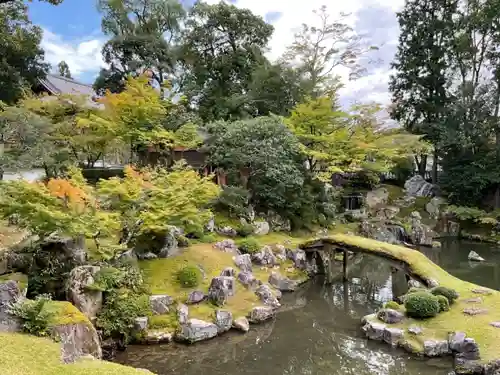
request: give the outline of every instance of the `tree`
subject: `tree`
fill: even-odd
[[[239,118],[252,115],[255,111],[250,102],[247,94],[253,73],[265,60],[263,52],[273,31],[273,27],[246,9],[240,9],[233,5],[221,2],[212,6],[202,2],[197,2],[190,11],[183,37],[183,46],[182,55],[184,72],[181,82],[181,89],[187,97],[197,108],[201,117],[205,121]]]
[[[367,47],[360,36],[345,21],[347,15],[343,14],[339,20],[331,21],[325,5],[313,12],[318,18],[318,26],[303,24],[301,30],[295,34],[294,42],[290,45],[282,58],[284,62],[295,64],[307,82],[306,87],[307,94],[313,98],[331,93],[331,89],[338,85],[338,81],[334,75],[336,67],[345,67],[349,69],[351,78],[358,78],[364,71],[361,62],[362,56],[368,51],[377,47]]]
[[[180,26],[185,15],[184,9],[178,0],[160,0],[156,1],[142,0],[99,0],[98,7],[103,16],[102,23],[103,32],[112,38],[103,46],[103,60],[111,66],[108,70],[102,70],[95,84],[97,91],[101,91],[106,88],[110,88],[112,92],[117,92],[120,87],[117,82],[124,81],[129,74],[138,75],[147,71],[151,73],[152,80],[161,86],[165,80],[171,79],[176,69],[177,56],[176,45],[180,36]]]
[[[69,67],[65,61],[61,61],[58,65],[58,72],[60,76],[72,79],[71,73]]]
[[[392,118],[400,122],[404,128],[413,133],[424,135],[425,140],[433,143],[436,151],[434,155],[433,180],[437,181],[437,168],[442,139],[446,130],[447,112],[451,99],[448,89],[450,83],[448,74],[453,43],[453,39],[456,29],[452,18],[456,11],[456,1],[450,0],[436,0],[420,1],[412,0],[406,2],[404,9],[397,15],[401,31],[397,53],[392,66],[397,72],[391,77],[390,86],[394,104],[391,114]],[[427,154],[415,155],[415,160],[420,174],[424,176],[427,163]]]
[[[44,78],[48,71],[49,65],[43,61],[44,57],[44,53],[40,46],[42,35],[42,31],[40,27],[32,25],[28,17],[27,8],[21,1],[14,1],[0,6],[0,54],[2,58],[0,62],[0,100],[10,104],[12,104],[22,96],[25,89],[29,89],[36,84],[39,78]]]
[[[53,5],[57,5],[62,3],[63,0],[38,0],[40,1],[49,3]],[[15,0],[0,0],[0,6],[1,4],[5,4],[7,3],[17,1]],[[32,2],[32,0],[29,0],[27,1]]]

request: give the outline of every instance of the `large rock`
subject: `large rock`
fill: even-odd
[[[102,291],[89,288],[95,281],[95,275],[100,271],[100,267],[87,265],[88,266],[80,266],[73,269],[70,273],[68,281],[67,296],[68,301],[72,302],[77,308],[91,320],[95,319],[102,306],[103,300],[103,295]]]
[[[454,332],[449,335],[448,341],[450,350],[455,353],[460,353],[461,357],[470,360],[476,360],[480,358],[479,347],[475,340],[471,338],[467,338],[465,332]]]
[[[236,319],[235,319],[232,326],[236,329],[243,332],[248,332],[250,327],[249,326],[249,322],[247,318],[245,317],[241,317]]]
[[[235,277],[220,276],[212,279],[209,289],[208,294],[208,299],[213,303],[218,306],[223,306],[226,302],[229,297],[234,295],[235,291]]]
[[[271,266],[278,265],[279,263],[270,246],[264,246],[261,250],[257,252],[252,255],[252,261],[259,265],[266,266]]]
[[[468,255],[468,260],[470,261],[483,262],[485,259],[481,257],[478,253],[474,251],[470,251],[470,253]]]
[[[266,221],[258,221],[253,223],[254,229],[255,227],[254,234],[259,235],[267,235],[270,231],[270,226],[268,222]]]
[[[224,276],[235,277],[236,275],[236,271],[231,267],[226,267],[222,272],[221,270],[220,276]]]
[[[256,279],[254,275],[252,273],[248,272],[240,272],[238,275],[238,281],[240,282],[246,287],[253,290],[255,289],[263,283],[260,280]]]
[[[252,272],[252,263],[251,259],[250,254],[243,254],[241,255],[237,255],[233,257],[233,260],[236,266],[242,270],[244,272]]]
[[[404,318],[404,314],[398,311],[391,309],[381,309],[377,314],[378,319],[388,324],[395,324],[401,322]]]
[[[230,330],[231,328],[233,323],[233,319],[232,314],[230,311],[221,310],[217,310],[215,314],[215,323],[218,328],[218,333],[222,333]]]
[[[397,346],[399,341],[403,338],[404,331],[402,329],[396,328],[388,328],[387,326],[384,330],[383,335],[383,341],[392,346]]]
[[[150,299],[150,303],[151,311],[156,315],[162,315],[168,313],[170,309],[169,308],[174,302],[174,300],[171,296],[167,295],[151,295],[149,299]]]
[[[275,315],[275,313],[272,307],[268,306],[257,306],[252,309],[249,315],[248,320],[252,323],[260,323],[268,320],[273,318]]]
[[[189,304],[196,304],[201,302],[203,301],[208,297],[202,291],[198,291],[198,290],[190,293],[187,299],[186,303]]]
[[[223,240],[218,242],[213,245],[213,247],[221,251],[235,254],[239,254],[240,253],[234,240],[230,239],[225,239]]]
[[[295,267],[301,270],[306,270],[308,266],[307,261],[306,255],[305,251],[304,251],[300,249],[297,249],[293,250],[287,250],[287,258],[291,260],[294,264]]]
[[[415,211],[411,213],[410,217],[411,225],[411,237],[412,243],[416,245],[427,246],[432,247],[434,238],[436,234],[430,227],[426,225],[421,222],[421,217],[419,213]]]
[[[177,315],[177,319],[180,324],[187,324],[189,317],[189,311],[188,306],[187,306],[183,304],[179,304],[177,307],[176,311]]]
[[[162,247],[159,251],[158,256],[160,258],[165,258],[170,257],[175,255],[179,252],[179,248],[176,236],[183,233],[181,229],[171,226],[173,227],[169,227],[165,235],[164,242]]]
[[[262,302],[272,308],[279,308],[281,305],[276,297],[273,292],[269,285],[263,284],[262,284],[255,290],[255,294],[259,297]]]
[[[291,292],[295,290],[297,286],[297,282],[290,279],[282,275],[278,272],[277,271],[273,271],[270,275],[268,280],[269,284],[281,291],[284,292]]]
[[[389,193],[387,189],[383,187],[370,191],[367,194],[365,202],[366,206],[370,209],[373,209],[382,205],[385,205],[387,202],[389,197]]]
[[[415,175],[405,182],[404,187],[407,195],[415,197],[430,197],[434,196],[435,192],[435,187],[431,184],[426,181],[423,177],[419,175]]]
[[[375,322],[369,320],[365,320],[365,323],[362,329],[368,339],[373,340],[379,341],[383,341],[384,337],[384,332],[386,328],[387,327],[383,324]]]
[[[74,324],[66,324],[54,326],[51,330],[51,336],[62,344],[61,353],[61,358],[64,363],[72,363],[79,359],[80,357],[89,355],[100,360],[102,353],[97,332],[91,323],[76,323]]]
[[[17,302],[22,300],[23,296],[21,291],[17,282],[12,280],[6,282],[0,283],[0,332],[14,332],[22,330],[21,322],[18,318],[10,314],[9,311],[10,307]]]
[[[446,340],[425,340],[424,343],[424,355],[428,356],[429,357],[438,357],[447,355],[450,353],[448,341]]]
[[[175,339],[181,341],[185,342],[192,343],[205,340],[210,339],[218,335],[218,327],[214,323],[210,323],[202,320],[194,319],[189,319],[185,324],[181,324],[180,328],[176,334]]]

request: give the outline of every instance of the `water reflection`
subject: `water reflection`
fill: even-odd
[[[384,345],[365,340],[360,331],[360,318],[374,311],[382,304],[392,298],[393,275],[390,265],[376,258],[364,257],[350,272],[350,280],[346,282],[339,281],[326,287],[319,278],[307,284],[296,293],[283,296],[283,309],[276,320],[260,326],[253,326],[251,331],[245,335],[231,333],[208,342],[186,347],[182,345],[132,346],[117,358],[117,362],[148,369],[161,375],[180,373],[188,375],[243,374],[290,375],[308,374],[381,375],[446,375],[451,367],[449,361],[424,361],[413,358],[399,350],[391,349]]]

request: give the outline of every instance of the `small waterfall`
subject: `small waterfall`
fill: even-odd
[[[387,229],[393,234],[398,242],[403,243],[411,243],[411,240],[405,229],[401,226],[396,224],[389,224],[388,226],[387,224]]]

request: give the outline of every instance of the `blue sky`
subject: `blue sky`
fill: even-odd
[[[364,34],[370,43],[381,47],[376,57],[382,60],[382,64],[369,66],[368,73],[365,77],[352,82],[347,81],[347,72],[341,69],[336,71],[343,79],[345,86],[341,95],[348,100],[352,99],[373,100],[383,103],[388,103],[387,83],[390,74],[389,65],[394,55],[399,30],[394,13],[404,5],[404,0],[362,0],[336,1],[314,0],[226,0],[237,6],[250,9],[254,13],[261,16],[276,28],[269,45],[270,49],[269,58],[273,59],[279,57],[293,40],[293,34],[303,22],[314,24],[317,20],[312,11],[326,3],[333,21],[342,11],[351,13],[352,26],[358,31]],[[96,0],[63,0],[62,4],[55,6],[39,1],[29,2],[29,11],[32,22],[43,27],[44,33],[42,45],[45,51],[47,61],[55,67],[62,59],[67,62],[74,77],[83,82],[92,83],[103,64],[101,50],[106,38],[101,31],[101,17],[96,7]],[[221,0],[204,0],[209,3],[216,3]],[[184,0],[191,3],[195,0]]]

